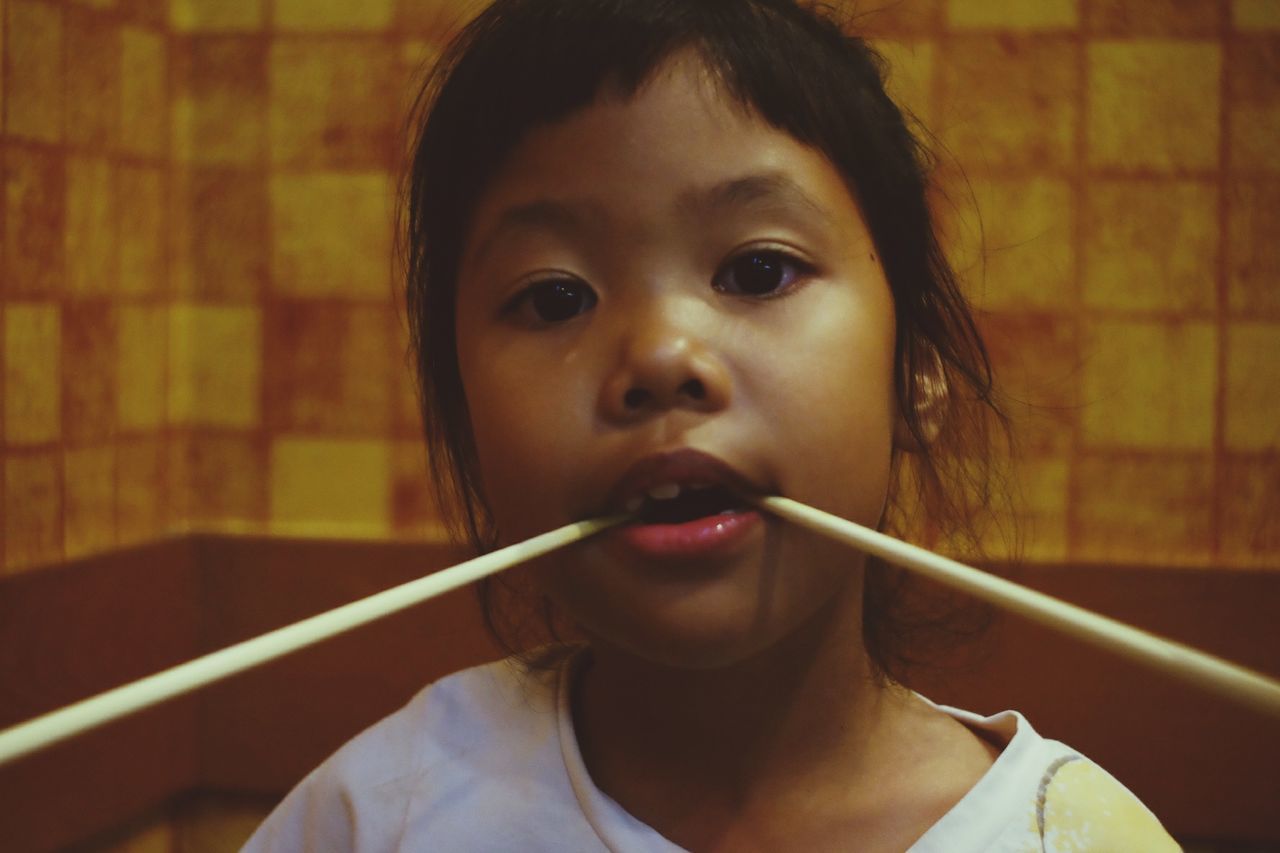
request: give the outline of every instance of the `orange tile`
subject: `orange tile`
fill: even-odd
[[[103,439],[114,434],[116,425],[117,353],[117,321],[115,307],[106,301],[74,302],[63,308],[62,339],[63,438],[67,441],[83,443]]]
[[[169,0],[170,23],[177,32],[227,32],[260,30],[265,24],[265,0],[222,0],[212,3],[201,0]]]
[[[945,9],[946,22],[953,28],[1043,29],[1072,28],[1079,23],[1079,0],[1042,0],[1032,3],[1021,0],[946,0]]]
[[[1280,7],[1272,0],[1232,0],[1232,21],[1237,29],[1248,31],[1271,31],[1280,30]]]
[[[168,144],[168,59],[165,39],[159,32],[138,27],[125,26],[121,28],[120,38],[121,52],[120,110],[121,117],[120,140],[122,149],[130,153],[146,156],[160,156],[166,152]]]
[[[398,82],[399,93],[395,107],[397,115],[407,116],[412,114],[415,100],[424,83],[427,72],[438,64],[441,54],[441,46],[448,42],[444,40],[431,41],[426,37],[411,37],[398,40],[393,75]],[[400,133],[398,145],[400,163],[409,164],[412,155],[413,137],[412,133]],[[396,166],[403,171],[405,166]]]
[[[118,6],[125,20],[155,28],[167,27],[169,19],[169,0],[119,0]]]
[[[261,312],[257,306],[174,304],[170,314],[169,418],[173,424],[244,429],[258,425],[260,419],[262,331]]]
[[[1263,313],[1280,314],[1280,262],[1280,181],[1247,180],[1234,182],[1228,188],[1229,220],[1227,238],[1228,278],[1228,294],[1230,310],[1241,315]]]
[[[277,39],[270,52],[271,77],[270,140],[272,161],[278,165],[375,169],[389,165],[400,140],[399,114],[394,109],[402,82],[394,76],[395,59],[383,40],[365,38]],[[362,10],[363,4],[342,4]]]
[[[1078,83],[1076,46],[1066,38],[1013,36],[990,37],[976,36],[951,38],[940,52],[939,61],[944,88],[937,129],[951,152],[967,170],[982,172],[987,167],[1009,167],[1066,168],[1073,160]]]
[[[424,37],[440,44],[445,43],[450,35],[478,11],[476,6],[462,0],[436,0],[432,3],[419,0],[394,0],[394,31]],[[901,6],[910,6],[910,19],[915,20],[921,8],[935,6],[938,0],[915,0],[911,3],[884,7],[874,17],[876,21],[891,17],[897,17]],[[830,6],[839,7],[840,2],[831,2]]]
[[[64,456],[64,553],[67,558],[107,550],[116,543],[115,502],[116,481],[116,459],[114,445],[68,449]]]
[[[118,27],[103,18],[72,7],[68,9],[65,30],[67,66],[66,73],[66,140],[101,151],[114,146],[119,137],[121,96],[121,45]]]
[[[11,445],[39,444],[58,440],[62,434],[62,404],[60,391],[62,321],[60,307],[47,303],[10,303],[5,306],[3,345],[5,439]]]
[[[266,306],[264,347],[265,421],[270,429],[282,431],[318,431],[331,434],[378,436],[386,434],[391,416],[390,378],[392,317],[387,307],[284,301],[270,303]]]
[[[120,441],[117,447],[116,503],[117,538],[121,545],[153,539],[169,530],[170,483],[164,440],[156,436]]]
[[[1039,454],[1062,453],[1070,446],[1080,405],[1080,370],[1081,358],[1075,321],[1068,315],[1003,313],[983,314],[982,330],[1004,406],[1014,422],[1014,433],[1021,449]]]
[[[392,446],[391,476],[392,480],[392,525],[397,532],[416,532],[428,535],[441,532],[439,526],[440,515],[428,483],[425,449],[421,440],[395,441]]]
[[[119,378],[116,400],[116,418],[119,429],[125,431],[142,431],[159,429],[165,423],[168,376],[168,341],[169,321],[168,308],[163,305],[124,305],[119,306],[116,373]]]
[[[7,84],[8,64],[5,59],[8,53],[8,40],[6,34],[6,15],[0,14],[0,132],[3,132],[4,123],[8,114],[7,103],[7,92],[9,88]],[[0,567],[3,567],[3,544],[0,540]]]
[[[1234,322],[1228,325],[1226,347],[1225,433],[1227,447],[1232,450],[1249,451],[1280,450],[1280,322]]]
[[[121,200],[119,207],[119,292],[132,295],[155,294],[164,291],[166,270],[164,248],[167,200],[165,196],[164,173],[159,167],[121,165],[116,174],[117,198]]]
[[[173,120],[173,154],[178,160],[204,164],[258,164],[266,153],[267,54],[265,42],[260,38],[241,36],[201,36],[186,39],[184,49],[175,54],[175,92]]]
[[[55,143],[62,139],[64,116],[63,9],[52,4],[27,0],[11,0],[8,5],[7,38],[6,51],[8,63],[5,127],[7,132],[21,137]]]
[[[343,31],[359,30],[365,31],[386,29],[392,20],[395,0],[365,0],[359,3],[352,3],[347,0],[275,0],[274,22],[278,29],[317,32],[338,30]]]
[[[245,299],[266,292],[270,264],[268,256],[269,210],[265,178],[259,173],[230,169],[195,169],[187,178],[184,191],[177,196],[187,216],[179,248],[178,291],[204,299]]]
[[[116,213],[117,206],[112,164],[105,158],[94,156],[70,156],[66,165],[66,223],[65,242],[68,290],[78,295],[107,295],[116,292],[118,284],[118,249]]]
[[[3,152],[5,160],[5,237],[4,250],[5,273],[4,289],[11,296],[50,296],[63,291],[65,278],[64,247],[66,224],[66,177],[64,159],[60,153],[8,145]]]
[[[1273,569],[1280,558],[1280,461],[1273,452],[1260,455],[1228,455],[1223,464],[1223,490],[1220,516],[1221,532],[1221,554],[1230,565],[1258,565]]]
[[[4,476],[4,498],[5,572],[10,573],[33,566],[52,563],[61,558],[63,541],[62,482],[61,452],[55,450],[30,454],[12,455],[3,460]]]
[[[1210,450],[1217,375],[1217,333],[1213,323],[1192,321],[1170,322],[1127,320],[1097,320],[1086,324],[1083,347],[1081,434],[1088,448],[1127,448],[1153,450]]]
[[[390,445],[385,441],[355,440],[346,441],[295,437],[280,437],[272,441],[270,471],[270,515],[273,523],[314,526],[315,529],[332,533],[386,531],[391,525]]]
[[[1090,166],[1132,169],[1210,169],[1218,166],[1219,124],[1219,82],[1221,71],[1221,47],[1212,42],[1169,40],[1092,41],[1086,48],[1088,89],[1087,160]]]
[[[1280,155],[1277,151],[1276,139],[1280,139],[1280,39],[1273,36],[1266,38],[1242,38],[1233,42],[1228,64],[1228,161],[1233,171],[1280,171]]]
[[[399,346],[396,351],[400,354],[393,359],[391,373],[393,403],[394,435],[404,438],[420,438],[422,434],[422,426],[416,373],[402,354],[408,352],[407,342],[402,335],[399,339],[403,345]]]
[[[388,177],[383,174],[314,173],[297,175],[276,175],[270,181],[273,239],[272,282],[277,293],[290,296],[340,296],[357,298],[386,299],[391,289],[389,285],[393,195]]]
[[[1071,229],[1075,206],[1074,194],[1067,181],[1042,177],[972,180],[972,196],[977,208],[942,205],[940,209],[950,217],[944,228],[949,237],[949,256],[963,273],[970,296],[986,310],[1027,310],[1066,309],[1076,304],[1075,261]]]
[[[199,170],[186,164],[173,162],[166,170],[167,200],[164,228],[164,249],[168,264],[165,291],[178,298],[190,298],[194,296],[192,256],[195,246],[192,230],[192,218],[197,212],[193,202],[192,175]]]
[[[1214,183],[1185,181],[1149,181],[1137,182],[1093,180],[1085,190],[1083,299],[1087,305],[1099,308],[1136,311],[1171,311],[1194,314],[1212,311],[1216,304],[1216,272],[1218,260],[1218,192]]]
[[[1068,462],[1064,456],[1028,456],[1017,460],[1016,481],[1018,555],[1027,560],[1042,561],[1058,561],[1067,557]]]
[[[1084,5],[1087,29],[1092,33],[1113,36],[1211,36],[1219,33],[1223,0],[1092,0]]]
[[[887,84],[888,93],[899,106],[909,111],[927,127],[931,127],[932,109],[931,85],[933,76],[935,45],[932,40],[919,39],[915,40],[885,39],[876,42],[874,46],[887,60],[889,70]]]
[[[1086,455],[1075,462],[1076,489],[1072,497],[1077,537],[1070,547],[1070,558],[1104,562],[1111,561],[1155,565],[1204,564],[1212,554],[1213,477],[1209,457],[1160,454],[1147,456]]]
[[[195,526],[230,521],[261,522],[266,520],[266,478],[268,459],[263,442],[251,437],[196,432],[170,442],[170,475],[177,518]]]

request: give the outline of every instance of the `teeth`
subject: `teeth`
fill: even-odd
[[[648,491],[648,496],[655,500],[669,500],[677,497],[681,491],[680,485],[673,483],[667,483],[651,487]]]

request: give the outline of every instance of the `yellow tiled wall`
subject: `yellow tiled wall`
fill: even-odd
[[[1187,564],[1280,565],[1280,249],[1280,3],[1147,1],[1030,3],[952,0],[938,3],[906,3],[879,24],[895,55],[917,58],[907,96],[946,146],[943,215],[950,244],[974,295],[1018,426],[1023,455],[1018,473],[1026,554],[1032,558]]]
[[[3,0],[3,243],[0,249],[0,432],[4,499],[0,565],[10,572],[196,525],[301,525],[388,535],[419,535],[432,525],[391,257],[395,180],[412,71],[469,3],[464,0]],[[1030,558],[1280,566],[1280,38],[1280,4],[1268,1],[904,0],[862,19],[893,64],[893,88],[946,146],[939,203],[948,241],[974,292],[1022,437],[1022,525]]]
[[[385,535],[430,531],[433,518],[422,483],[423,462],[391,260],[394,179],[412,70],[458,13],[450,3],[223,0],[0,0],[3,26],[3,283],[0,287],[0,431],[3,486],[0,563],[9,573],[193,527],[284,525]]]

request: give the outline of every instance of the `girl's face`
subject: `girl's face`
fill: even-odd
[[[888,486],[896,408],[893,386],[894,317],[891,295],[858,207],[827,157],[750,114],[718,90],[701,63],[688,53],[669,61],[631,101],[606,97],[557,124],[537,129],[518,145],[478,203],[458,280],[457,351],[487,497],[504,543],[618,508],[664,479],[686,486],[737,480],[760,492],[787,495],[873,527],[880,519]],[[726,665],[761,652],[837,607],[858,619],[863,557],[776,519],[747,512],[693,525],[694,534],[663,538],[661,530],[610,532],[542,559],[535,568],[549,594],[596,640],[657,663],[697,667]]]

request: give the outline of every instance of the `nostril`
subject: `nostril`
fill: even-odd
[[[703,400],[706,396],[706,389],[701,380],[695,379],[690,379],[683,383],[679,388],[679,392],[691,399],[698,400]]]
[[[627,408],[632,409],[638,409],[645,405],[651,397],[651,393],[641,388],[632,388],[627,391],[624,396],[624,403]]]

